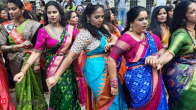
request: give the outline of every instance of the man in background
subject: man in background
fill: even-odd
[[[32,4],[27,1],[28,0],[23,0],[24,6],[26,10],[32,12]]]

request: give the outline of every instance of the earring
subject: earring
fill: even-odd
[[[132,26],[131,24],[129,30],[130,31],[132,32],[133,31]]]
[[[48,18],[48,22],[50,25],[50,20]]]
[[[22,15],[24,12],[25,11],[22,11]]]
[[[87,20],[87,23],[89,23],[89,20]]]
[[[181,25],[185,25],[186,21],[184,18],[183,21],[181,24]]]
[[[59,19],[60,23],[61,21],[61,16]]]
[[[68,25],[70,25],[70,22],[68,22]]]

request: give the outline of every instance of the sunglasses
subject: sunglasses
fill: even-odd
[[[77,11],[83,11],[85,9],[77,9]]]
[[[94,5],[99,5],[97,4],[103,5],[103,2],[101,1],[92,1],[90,2]]]

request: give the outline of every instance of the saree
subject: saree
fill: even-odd
[[[168,52],[172,53],[175,57],[167,64],[162,69],[164,72],[163,76],[166,87],[169,94],[169,108],[172,110],[195,110],[196,108],[196,97],[195,92],[196,76],[195,74],[196,70],[195,66],[196,62],[194,46],[194,44],[191,38],[187,32],[181,29],[175,31],[171,38],[171,43],[168,49]]]
[[[47,104],[44,98],[42,90],[41,74],[35,74],[33,70],[33,66],[34,68],[33,64],[28,70],[22,81],[18,84],[17,82],[15,86],[16,94],[16,99],[19,105],[18,106],[18,110],[42,110],[47,109]],[[18,73],[19,73],[21,68],[23,64],[24,66],[29,57],[32,50],[32,48],[29,48],[21,49],[17,51],[13,51],[12,49],[8,49],[1,47],[1,51],[4,52],[8,52],[8,59],[10,62],[10,66],[13,77],[14,76]],[[34,37],[35,34],[41,24],[35,21],[27,19],[27,20],[22,23],[21,25],[14,29],[20,34],[23,39],[30,41],[33,43],[35,41],[36,37]],[[16,44],[15,40],[11,37],[5,28],[4,26],[1,31],[1,46],[13,45],[17,45]],[[28,51],[24,51],[27,49],[28,49]]]
[[[99,32],[102,37],[100,40],[93,38],[89,31],[84,29],[81,29],[75,40],[74,44],[72,46],[71,51],[72,51],[78,54],[83,50],[85,51],[87,57],[85,59],[85,63],[82,71],[84,75],[86,81],[88,85],[93,92],[95,100],[91,101],[90,102],[86,104],[87,110],[91,110],[92,109],[90,106],[93,101],[93,110],[116,110],[114,109],[123,110],[127,110],[127,106],[120,82],[120,80],[118,80],[119,86],[119,91],[118,95],[115,96],[110,93],[111,92],[110,79],[108,72],[108,68],[107,64],[108,60],[108,56],[99,56],[99,54],[107,54],[104,50],[104,46],[106,45],[107,41],[107,37],[105,36],[100,32]],[[94,56],[98,55],[98,57]]]
[[[37,39],[37,43],[35,47],[36,51],[40,51],[44,48],[44,44],[47,48],[46,49],[46,55],[44,65],[45,72],[47,76],[47,78],[54,76],[59,67],[61,63],[66,57],[67,53],[68,54],[70,46],[72,43],[74,39],[73,34],[73,26],[67,25],[62,34],[60,38],[61,40],[54,39],[54,38],[49,32],[46,28],[41,28],[39,31],[38,37]],[[55,86],[51,88],[50,100],[49,105],[49,110],[80,110],[79,92],[75,74],[76,74],[74,67],[75,65],[72,63],[68,69],[61,75],[60,79]]]
[[[168,48],[169,39],[171,35],[169,29],[169,27],[166,27],[165,32],[165,34],[162,34],[161,37],[162,41],[161,39],[161,44],[162,44],[164,48]]]
[[[13,102],[9,93],[9,82],[6,69],[5,69],[1,63],[0,64],[0,100],[1,98],[0,110],[15,110],[15,108]],[[4,104],[1,102],[5,102],[5,104]],[[0,58],[1,60],[2,58],[2,57]]]
[[[155,53],[164,47],[161,44],[160,40],[157,36],[153,34],[152,36],[147,32],[145,32],[146,36],[143,40],[139,41],[137,41],[128,34],[124,34],[120,37],[115,45],[113,50],[109,56],[115,60],[117,60],[120,56],[124,55],[126,60],[126,65],[128,69],[124,75],[124,79],[126,90],[125,88],[125,93],[129,109],[134,110],[168,110],[166,95],[162,78],[161,73],[156,70],[149,65],[145,65],[145,58]]]

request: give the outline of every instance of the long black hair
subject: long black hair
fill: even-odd
[[[166,7],[165,7],[168,12],[172,10],[173,9],[175,8],[173,6],[169,4],[170,5],[166,5]]]
[[[45,1],[41,0],[39,1],[41,2],[44,7],[45,5]]]
[[[189,0],[181,2],[180,2],[174,10],[173,21],[172,19],[170,30],[171,34],[175,33],[173,32],[180,28],[184,28],[187,32],[188,34],[188,31],[186,27],[186,22],[185,22],[187,19],[186,15],[188,8],[191,3],[191,2],[195,2],[196,4],[196,1],[194,0]]]
[[[22,10],[22,9],[25,9],[23,3],[19,0],[7,0],[7,4],[10,3],[12,3],[16,5],[16,7],[17,7]],[[24,10],[23,17],[27,19],[31,19],[31,17],[28,12],[27,10]],[[9,17],[9,12],[8,15]]]
[[[111,34],[102,26],[98,29],[94,26],[92,25],[90,24],[92,23],[87,23],[87,19],[86,16],[91,17],[92,14],[99,8],[105,9],[103,7],[103,5],[97,4],[98,5],[94,5],[90,3],[86,6],[86,7],[82,15],[79,20],[79,24],[81,24],[82,28],[87,29],[93,37],[99,40],[100,40],[101,36],[98,31],[99,29],[99,31],[108,36],[111,37]]]
[[[73,0],[69,0],[69,2],[70,4],[67,3],[67,5],[65,5],[65,8],[66,10],[69,5],[71,7],[68,9],[72,9],[73,6],[72,1]]]
[[[66,21],[67,23],[66,19],[65,14],[62,8],[57,2],[53,1],[48,1],[50,2],[46,3],[45,7],[44,16],[44,20],[46,24],[45,25],[49,24],[48,19],[47,12],[47,8],[50,6],[55,6],[59,12],[60,14],[60,19],[62,20],[59,21],[62,26],[65,27],[66,25]]]
[[[113,28],[113,24],[116,28],[118,28],[116,24],[115,20],[111,22],[110,20],[111,14],[114,14],[112,13],[111,13],[110,9],[106,9],[105,11],[104,9],[104,19],[103,24],[106,24],[108,27],[110,31],[110,33],[116,32],[114,26]]]
[[[169,17],[168,12],[165,7],[166,6],[157,6],[153,11],[151,18],[151,22],[148,28],[147,29],[149,32],[151,29],[152,33],[153,33],[157,35],[157,37],[158,35],[161,40],[162,38],[161,39],[162,28],[161,30],[160,25],[157,19],[158,13],[159,15],[160,10],[164,8],[167,14],[167,19],[166,17],[167,21],[166,19],[165,23],[168,27],[169,25],[169,19],[170,21]]]
[[[126,31],[128,31],[130,27],[130,23],[133,23],[134,21],[139,15],[141,11],[146,11],[147,12],[146,8],[145,8],[141,6],[136,6],[132,8],[128,11],[127,16],[127,23],[126,27],[122,32],[123,35]]]
[[[0,23],[0,24],[4,22],[1,17],[0,15]],[[0,13],[1,15],[1,13],[4,9],[0,7]]]

